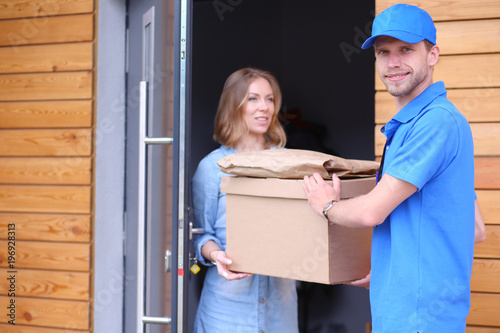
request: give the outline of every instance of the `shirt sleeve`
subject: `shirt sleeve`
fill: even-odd
[[[454,117],[444,108],[438,107],[427,112],[418,119],[407,134],[400,147],[398,147],[393,159],[385,172],[396,178],[406,181],[416,186],[419,190],[428,182],[445,170],[446,168],[455,157],[459,148],[459,134],[458,125]]]
[[[217,212],[220,188],[220,178],[217,172],[218,168],[215,160],[209,157],[205,157],[199,164],[197,169],[193,177],[192,185],[192,189],[194,212],[195,224],[197,228],[203,228],[204,232],[195,236],[194,245],[196,256],[200,263],[209,266],[213,264],[210,261],[204,258],[201,253],[201,247],[210,240],[214,241],[223,250],[222,242],[216,237],[215,230],[215,225],[217,217]]]

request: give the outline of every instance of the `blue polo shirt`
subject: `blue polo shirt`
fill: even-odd
[[[464,332],[470,305],[470,284],[474,247],[474,201],[476,197],[474,189],[474,163],[473,142],[470,127],[466,119],[447,99],[443,81],[432,85],[398,112],[382,129],[387,138],[387,142],[383,172],[416,186],[419,190],[398,206],[381,225],[374,228],[372,244],[372,269],[370,295],[372,314],[373,333],[451,333]]]

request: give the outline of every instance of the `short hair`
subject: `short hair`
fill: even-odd
[[[265,136],[265,147],[284,147],[286,143],[286,137],[285,132],[278,118],[278,114],[281,106],[282,97],[280,88],[277,79],[270,72],[250,67],[237,70],[228,77],[224,85],[215,119],[213,139],[223,145],[234,148],[240,139],[248,130],[247,126],[243,119],[243,113],[248,101],[249,85],[258,78],[264,78],[269,82],[274,96],[274,111],[270,125]]]
[[[424,39],[424,43],[426,47],[428,53],[432,48],[434,46],[436,45],[434,44],[428,40],[426,39]]]

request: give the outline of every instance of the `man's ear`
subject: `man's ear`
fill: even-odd
[[[439,47],[436,45],[434,45],[430,50],[428,54],[429,64],[431,66],[437,65],[436,64],[437,62],[439,57],[440,51]]]

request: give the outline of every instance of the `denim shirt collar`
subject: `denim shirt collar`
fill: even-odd
[[[226,145],[221,145],[219,149],[223,154],[225,156],[227,156],[231,154],[237,153],[236,149],[230,147],[224,146]]]

